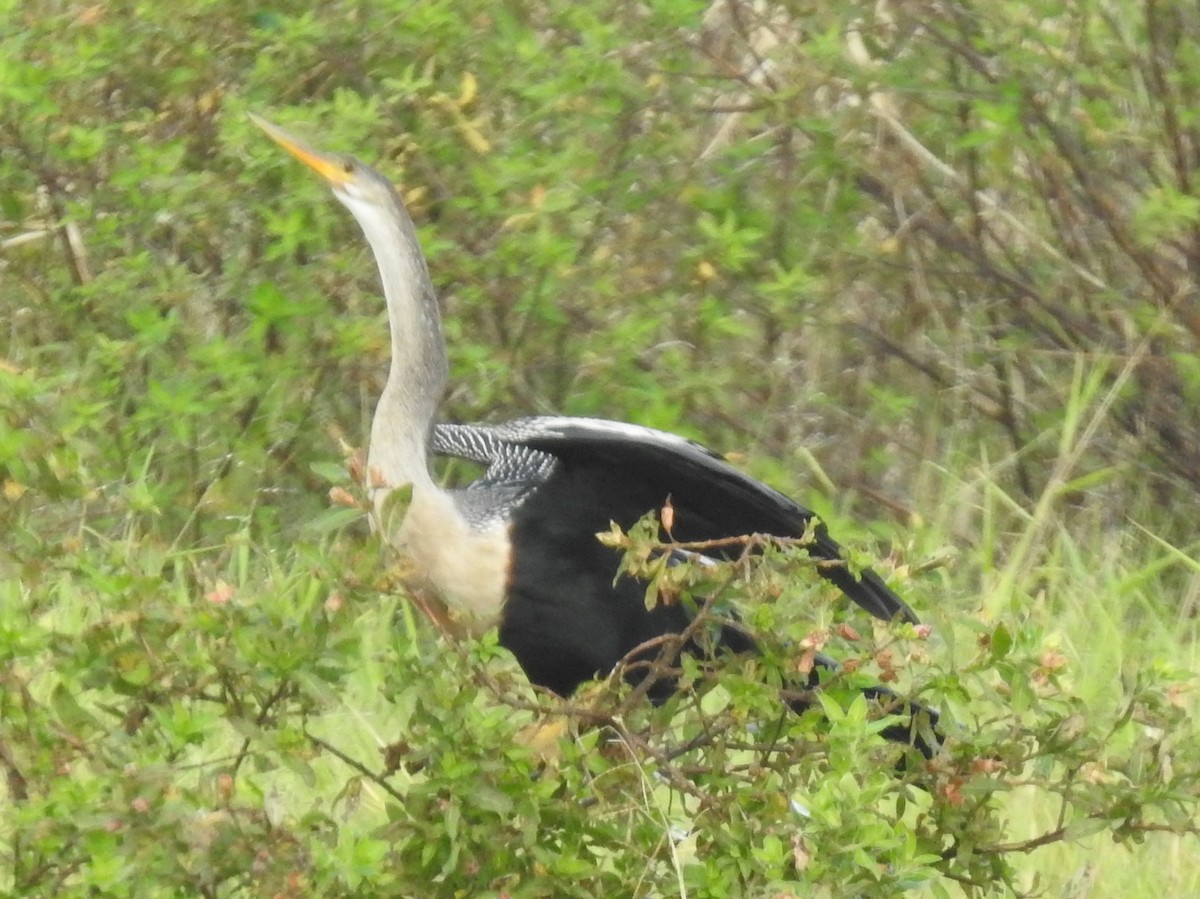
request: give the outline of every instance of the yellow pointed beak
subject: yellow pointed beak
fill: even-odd
[[[343,162],[336,157],[316,151],[274,124],[252,113],[248,113],[250,119],[266,133],[269,137],[335,187],[343,185],[352,180],[352,173],[347,171]]]

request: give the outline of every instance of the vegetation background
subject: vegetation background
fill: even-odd
[[[0,42],[0,766],[5,776],[0,889],[13,896],[587,896],[1200,895],[1200,855],[1194,835],[1200,760],[1193,710],[1197,656],[1200,345],[1200,11],[1170,0],[779,3],[723,0],[596,4],[549,0],[162,4],[1,0]],[[414,612],[354,502],[346,449],[361,444],[386,369],[387,333],[370,255],[348,214],[246,121],[247,109],[372,163],[403,185],[442,297],[454,376],[444,415],[455,421],[554,412],[624,419],[688,434],[819,510],[839,536],[894,583],[933,629],[871,629],[784,558],[725,573],[755,626],[778,637],[765,674],[796,663],[787,646],[819,644],[942,708],[952,737],[943,760],[901,776],[854,692],[830,690],[821,716],[779,721],[760,672],[733,669],[658,711],[627,704],[618,686],[588,693],[547,761],[521,733],[545,707],[496,645],[448,642]]]

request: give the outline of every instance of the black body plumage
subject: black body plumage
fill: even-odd
[[[671,434],[628,424],[591,419],[549,417],[522,419],[499,425],[437,425],[431,442],[435,453],[469,459],[489,466],[482,478],[458,494],[470,508],[483,493],[497,498],[482,507],[502,510],[509,525],[513,552],[499,636],[533,683],[567,696],[583,682],[607,673],[641,644],[687,629],[689,614],[679,603],[645,608],[645,585],[618,572],[621,554],[595,538],[614,522],[625,530],[669,501],[674,511],[673,539],[688,543],[755,534],[800,538],[812,524],[813,512],[741,472],[703,446]],[[871,570],[854,573],[846,566],[842,550],[819,522],[806,551],[826,564],[816,569],[852,600],[877,618],[917,622],[914,612]],[[738,628],[723,628],[718,643],[732,652],[757,651],[754,641]],[[891,739],[913,743],[927,756],[933,751],[928,741],[899,725],[886,733]],[[655,684],[650,697],[663,698],[672,689],[669,680]],[[741,552],[737,546],[710,553],[725,558]],[[892,697],[883,687],[866,691],[875,699]],[[814,676],[797,687],[805,690],[818,682]],[[921,709],[935,722],[937,714]]]
[[[588,493],[592,480],[607,498],[600,497],[606,511],[597,530],[607,530],[610,520],[627,528],[646,514],[662,508],[668,499],[679,514],[672,535],[682,543],[758,534],[786,537],[802,537],[815,515],[810,510],[745,474],[702,445],[673,434],[634,425],[587,418],[543,417],[516,420],[500,425],[438,424],[431,443],[436,454],[454,456],[489,465],[482,479],[469,489],[521,488],[521,496],[503,511],[513,513],[538,493],[560,494],[566,509],[579,504],[559,483],[569,471],[573,488]],[[917,615],[870,569],[854,574],[846,565],[843,549],[830,537],[824,525],[818,523],[808,552],[826,564],[818,570],[850,599],[877,618],[918,623]]]

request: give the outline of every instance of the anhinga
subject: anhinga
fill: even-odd
[[[686,629],[690,614],[678,603],[646,608],[644,584],[617,574],[621,554],[596,539],[614,523],[625,528],[669,502],[674,510],[671,536],[682,543],[757,534],[799,538],[812,526],[813,512],[740,472],[702,446],[678,436],[635,425],[585,418],[543,417],[519,419],[503,425],[435,425],[435,416],[449,374],[437,300],[412,221],[393,185],[374,169],[348,156],[318,152],[260,117],[251,117],[272,139],[319,174],[359,223],[373,251],[386,297],[391,338],[391,368],[373,419],[367,460],[368,484],[379,521],[389,496],[400,488],[409,494],[403,522],[384,536],[403,553],[422,582],[478,631],[498,625],[501,644],[512,652],[532,683],[566,696],[587,679],[606,675],[641,644]],[[918,621],[910,608],[871,570],[855,574],[846,566],[841,548],[818,522],[806,551],[821,562],[816,570],[871,615],[887,620]],[[465,489],[445,490],[434,481],[428,464],[431,452],[485,463],[486,474]],[[720,643],[734,651],[755,650],[754,642],[739,629],[724,628]],[[930,744],[914,728],[896,727],[889,735],[929,753]],[[876,697],[888,693],[879,687],[865,692]]]

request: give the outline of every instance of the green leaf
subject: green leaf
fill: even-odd
[[[992,658],[998,660],[1008,656],[1014,645],[1014,640],[1011,631],[1001,622],[990,632],[989,647]]]

